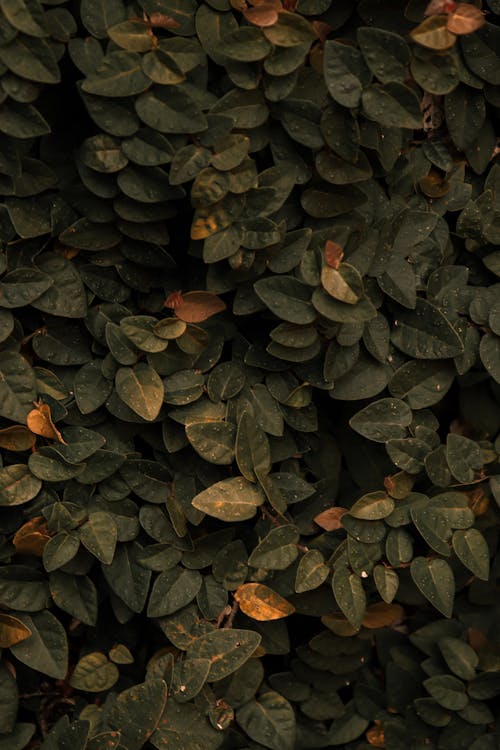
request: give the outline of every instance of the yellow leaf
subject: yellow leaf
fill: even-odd
[[[40,401],[35,403],[35,408],[27,415],[27,425],[30,431],[35,434],[47,438],[57,440],[62,443],[66,444],[61,434],[52,421],[50,406]]]
[[[30,637],[32,632],[20,619],[11,615],[0,613],[0,648],[8,648]]]
[[[23,425],[14,425],[0,430],[0,448],[12,451],[21,451],[30,450],[34,445],[36,441],[35,437],[29,429]]]
[[[16,548],[16,552],[20,554],[29,554],[42,557],[45,546],[50,539],[45,519],[41,516],[37,516],[32,519],[21,526],[14,536],[13,543]]]
[[[235,591],[234,596],[239,605],[243,613],[256,620],[263,621],[277,620],[289,616],[295,612],[295,607],[285,599],[268,587],[262,584],[256,583],[248,583],[242,585]]]
[[[443,15],[438,16],[431,16],[410,32],[410,35],[415,42],[425,47],[436,50],[443,50],[451,48],[455,44],[456,36],[447,29],[447,17]]]
[[[404,610],[402,606],[398,604],[390,604],[383,602],[379,602],[368,606],[362,624],[365,628],[374,629],[389,626],[400,622],[404,617]]]
[[[454,11],[447,16],[447,30],[457,35],[462,35],[471,33],[477,30],[483,26],[485,22],[485,17],[482,11],[478,8],[470,4],[464,3],[460,3]]]

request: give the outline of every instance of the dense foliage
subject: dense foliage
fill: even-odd
[[[200,750],[350,748],[493,750],[500,746],[500,634],[498,525],[500,498],[500,234],[500,169],[496,136],[500,117],[500,1],[366,0],[0,0],[0,559],[0,750]]]

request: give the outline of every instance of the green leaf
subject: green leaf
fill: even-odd
[[[112,590],[134,612],[140,613],[143,609],[147,598],[151,572],[143,568],[137,561],[138,552],[140,548],[137,542],[117,545],[115,556],[111,564],[103,566],[104,577]]]
[[[36,397],[36,384],[34,371],[23,356],[15,352],[3,352],[0,364],[0,415],[13,422],[24,423]]]
[[[49,124],[35,107],[30,104],[20,103],[10,101],[7,103],[3,103],[0,112],[0,132],[10,136],[22,139],[27,139],[40,136],[45,135],[51,132]]]
[[[49,289],[30,304],[37,309],[54,316],[66,318],[83,318],[87,313],[87,299],[85,290],[79,274],[73,263],[62,256],[51,252],[45,252],[37,256],[36,261],[38,269],[52,279],[53,283]]]
[[[142,70],[140,55],[136,52],[130,52],[122,50],[108,53],[95,72],[87,77],[82,84],[82,91],[102,97],[124,97],[140,94],[150,86],[150,80]]]
[[[301,593],[316,589],[324,583],[330,572],[328,566],[325,564],[323,556],[319,550],[311,549],[306,552],[301,558],[297,569],[294,588],[296,593]]]
[[[359,104],[363,88],[369,83],[371,76],[360,52],[350,45],[332,40],[327,40],[324,47],[324,75],[328,90],[333,99],[343,106],[351,108]]]
[[[120,732],[120,742],[129,750],[140,750],[156,729],[159,723],[164,710],[167,698],[167,685],[162,679],[151,679],[143,683],[135,685],[120,693],[107,714],[107,724],[109,728]]]
[[[452,637],[446,637],[439,639],[438,645],[443,657],[451,671],[458,677],[465,680],[472,680],[476,675],[476,670],[479,660],[478,656],[472,647],[461,639]]]
[[[384,602],[389,603],[393,601],[399,586],[399,578],[396,571],[381,565],[375,565],[373,572],[373,577],[378,591]]]
[[[370,27],[360,27],[357,31],[357,40],[366,62],[372,73],[383,83],[387,83],[391,81],[403,81],[407,77],[410,58],[409,48],[403,38],[397,34],[382,29]]]
[[[487,333],[482,336],[480,344],[480,355],[481,361],[484,366],[493,379],[498,383],[500,383],[500,336],[491,333]]]
[[[194,497],[191,503],[194,507],[211,516],[230,522],[237,522],[250,519],[255,515],[258,507],[263,504],[265,497],[261,490],[241,476],[220,481],[212,485]]]
[[[23,504],[28,502],[36,496],[42,487],[42,483],[39,479],[32,475],[28,468],[25,464],[14,464],[0,469],[0,506],[14,506]]]
[[[205,117],[195,100],[177,86],[165,86],[151,88],[139,97],[136,102],[136,112],[145,124],[162,133],[183,133],[188,131],[199,133],[207,129],[208,125]],[[145,90],[145,86],[140,90]]]
[[[462,710],[467,704],[469,700],[463,682],[452,675],[437,675],[424,680],[423,684],[432,697],[444,708],[455,711]]]
[[[0,570],[0,602],[4,608],[13,609],[30,612],[40,611],[46,608],[50,596],[48,584],[43,573],[27,566],[21,565],[4,565]]]
[[[236,437],[236,432],[234,426],[225,422],[205,423],[201,422],[197,423],[195,422],[186,426],[186,434],[190,443],[198,454],[205,460],[211,463],[221,465],[227,465],[231,464],[234,458],[234,449]]]
[[[447,437],[446,446],[446,456],[449,468],[452,474],[460,483],[467,484],[473,482],[476,477],[476,473],[482,469],[483,463],[483,459],[479,445],[474,441],[464,436],[450,433]]]
[[[18,711],[18,692],[16,679],[11,673],[3,661],[0,665],[0,733],[11,733],[14,728]]]
[[[392,82],[384,86],[376,84],[370,86],[363,91],[362,98],[363,111],[368,119],[376,122],[384,127],[395,127],[413,129],[420,129],[422,125],[422,117],[420,110],[418,97],[412,89],[402,83]]]
[[[388,516],[394,510],[395,504],[393,499],[388,496],[385,492],[380,491],[376,491],[365,495],[355,502],[349,511],[350,515],[358,519],[374,521],[375,520],[380,520]]]
[[[86,549],[100,561],[105,564],[110,564],[113,559],[115,551],[117,538],[117,526],[111,514],[101,511],[97,511],[89,514],[88,520],[79,528],[78,532],[80,540]]]
[[[113,382],[103,377],[99,360],[94,360],[83,365],[76,374],[73,385],[75,398],[79,411],[83,414],[89,414],[97,410],[107,399],[110,395],[113,389]]]
[[[75,667],[70,680],[70,684],[73,688],[87,692],[95,693],[108,690],[115,684],[119,677],[119,672],[117,667],[101,652],[91,652],[80,658]]]
[[[415,557],[412,562],[410,569],[412,578],[418,588],[421,592],[431,603],[438,610],[447,617],[451,617],[453,609],[453,604],[455,589],[455,583],[453,573],[450,567],[446,561],[438,558],[430,559],[422,557]]]
[[[255,482],[257,478],[261,478],[269,473],[271,466],[271,455],[268,437],[246,410],[241,416],[238,425],[235,448],[237,465],[242,474],[248,481]]]
[[[352,627],[358,630],[361,626],[365,614],[366,606],[366,595],[363,587],[361,578],[356,574],[351,572],[346,568],[342,566],[338,566],[334,571],[332,582],[332,586],[335,599],[342,612],[348,620]]]
[[[417,359],[441,359],[458,356],[463,350],[463,346],[460,336],[452,325],[438,308],[426,300],[419,298],[414,311],[408,310],[401,311],[394,323],[394,327],[391,338],[395,346],[406,354]]]
[[[455,377],[455,369],[451,363],[435,360],[410,360],[397,369],[389,383],[389,391],[394,397],[407,400],[409,406],[413,409],[423,409],[438,403],[450,389]]]
[[[3,308],[11,308],[22,307],[28,305],[49,289],[53,282],[48,276],[34,268],[18,268],[5,275],[0,284],[0,294],[1,304]]]
[[[95,37],[99,39],[107,39],[107,29],[125,19],[126,15],[125,9],[122,0],[82,0],[80,9],[81,19],[86,29]]]
[[[261,637],[257,632],[249,630],[242,630],[234,629],[219,629],[198,637],[189,647],[187,651],[188,658],[197,658],[210,659],[211,665],[208,680],[212,682],[222,679],[234,672],[251,657],[261,641]]]
[[[485,117],[485,108],[484,97],[477,91],[461,84],[445,97],[445,104],[446,124],[455,145],[458,149],[463,150],[472,145],[476,139],[477,133],[482,127]]]
[[[220,731],[212,727],[205,716],[199,711],[193,703],[178,703],[174,700],[169,702],[168,708],[161,720],[157,729],[151,737],[150,742],[158,750],[215,750],[220,746],[221,740]]]
[[[295,715],[292,706],[283,696],[276,692],[270,690],[260,694],[258,699],[253,698],[238,709],[236,713],[236,721],[251,739],[272,750],[291,750],[295,747],[296,725]]]
[[[157,577],[152,588],[147,611],[149,617],[161,617],[172,614],[189,604],[197,595],[204,580],[197,570],[185,570],[177,567],[170,570],[166,570]]]
[[[64,679],[68,666],[68,644],[65,630],[57,618],[48,611],[44,611],[29,615],[19,612],[17,616],[31,631],[32,635],[27,639],[11,647],[11,651],[18,660],[29,667],[56,679]]]
[[[149,365],[141,363],[132,367],[123,367],[119,369],[115,377],[116,391],[121,400],[135,413],[147,421],[154,421],[158,416],[163,403],[164,391],[162,380],[154,369]]]
[[[153,37],[150,31],[149,25],[143,20],[138,20],[130,19],[111,26],[107,31],[108,35],[116,45],[128,51],[135,52],[146,52],[152,49],[153,45]]]
[[[17,30],[33,37],[44,37],[48,36],[46,21],[44,17],[44,10],[37,0],[5,0],[2,6],[2,11],[5,17],[12,26]]]
[[[299,534],[295,526],[288,524],[272,530],[257,544],[248,560],[249,565],[257,568],[261,568],[269,570],[283,570],[290,566],[298,556],[298,551],[297,544],[299,540]]]
[[[354,415],[349,421],[350,427],[363,436],[376,442],[384,442],[393,438],[402,438],[406,436],[408,428],[412,421],[413,416],[411,410],[402,400],[386,398],[372,403]]]
[[[483,536],[479,530],[475,529],[469,529],[455,531],[452,538],[452,542],[455,553],[464,566],[473,572],[472,573],[482,580],[488,580],[489,572],[489,558],[490,556],[488,546]]]
[[[95,587],[91,580],[87,576],[73,575],[58,570],[51,573],[49,578],[51,595],[56,605],[61,609],[87,625],[95,626],[97,619],[97,592]]]
[[[291,276],[276,276],[259,280],[254,285],[255,292],[268,308],[280,319],[299,324],[307,324],[315,321],[316,315],[310,301],[310,291],[307,286]]]
[[[64,531],[60,531],[48,541],[43,550],[43,561],[46,572],[51,572],[63,566],[75,557],[78,551],[80,544],[78,537],[74,534]]]
[[[331,745],[336,746],[344,745],[351,742],[359,737],[366,729],[370,721],[356,711],[354,700],[347,705],[347,709],[341,717],[333,721],[331,725],[327,736],[327,740]]]
[[[11,71],[22,78],[41,83],[56,84],[60,82],[61,78],[59,68],[52,48],[47,41],[22,34],[19,34],[11,43],[0,48],[0,61]]]

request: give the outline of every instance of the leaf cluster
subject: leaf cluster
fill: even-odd
[[[498,162],[500,3],[407,0],[0,0],[0,750],[233,750],[385,747],[389,750],[492,750],[498,745],[500,648],[498,617],[500,458],[500,166]]]

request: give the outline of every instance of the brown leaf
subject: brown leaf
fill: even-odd
[[[467,639],[469,644],[473,650],[477,653],[479,653],[488,646],[488,640],[484,632],[476,628],[470,627],[467,630]]]
[[[27,415],[27,425],[30,431],[35,434],[47,438],[57,440],[62,443],[66,444],[61,434],[52,421],[50,406],[40,401],[35,403],[35,408]]]
[[[35,445],[36,439],[32,432],[28,428],[23,425],[14,425],[0,430],[0,448],[12,451],[22,451],[29,450]]]
[[[193,291],[181,296],[181,300],[176,299],[174,303],[170,304],[173,308],[177,317],[187,323],[199,323],[226,309],[226,305],[220,297],[208,291]]]
[[[344,251],[342,247],[337,243],[327,239],[325,246],[324,253],[326,262],[328,266],[337,270],[344,257]]]
[[[432,170],[429,174],[421,178],[418,183],[421,190],[427,197],[436,198],[445,196],[450,191],[450,184],[443,176]]]
[[[428,16],[445,13],[449,13],[455,9],[458,4],[452,0],[431,0],[426,9],[423,15]]]
[[[476,517],[483,515],[487,512],[491,500],[485,494],[482,488],[478,487],[465,493],[468,498],[468,504]]]
[[[340,637],[350,637],[360,632],[359,629],[354,628],[349,622],[345,616],[340,614],[326,614],[321,617],[321,622],[336,635]]]
[[[483,13],[479,8],[467,3],[460,3],[453,12],[448,15],[447,22],[447,27],[450,32],[459,35],[469,34],[477,30],[483,26],[485,22],[485,17]]]
[[[328,23],[318,20],[312,21],[312,27],[315,33],[322,43],[324,43],[329,35],[333,29]]]
[[[175,19],[165,14],[158,12],[153,12],[149,17],[149,22],[151,26],[155,27],[159,27],[167,29],[176,29],[180,27],[180,23]]]
[[[20,554],[28,554],[42,557],[44,548],[47,543],[51,538],[45,520],[43,516],[36,516],[21,526],[14,536],[13,543],[16,548],[16,552]]]
[[[342,528],[342,523],[341,518],[348,510],[347,508],[339,507],[332,507],[322,512],[315,517],[314,518],[314,522],[326,531],[333,531]]]
[[[404,610],[402,606],[398,604],[389,604],[385,602],[379,602],[368,606],[362,623],[364,627],[371,629],[379,628],[389,626],[400,623],[404,617]]]
[[[374,726],[367,730],[365,735],[368,743],[373,746],[379,748],[385,748],[385,739],[383,725],[380,720],[374,720]]]
[[[235,591],[234,596],[239,605],[242,612],[252,618],[259,621],[268,621],[280,619],[288,616],[294,613],[295,609],[293,605],[281,596],[266,586],[258,583],[247,583],[242,585]]]
[[[18,618],[8,614],[0,613],[0,648],[8,648],[28,638],[32,635],[32,631]]]

